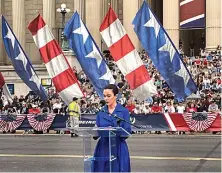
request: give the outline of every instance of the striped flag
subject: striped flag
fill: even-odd
[[[45,90],[41,84],[41,82],[36,73],[29,59],[16,37],[9,25],[3,15],[2,18],[2,37],[5,49],[7,54],[11,61],[15,71],[17,74],[28,87],[45,102],[47,101],[47,95],[45,91]]]
[[[38,131],[44,131],[48,129],[49,129],[52,124],[54,120],[55,116],[54,114],[44,114],[34,115],[28,114],[27,117],[28,121],[32,128]]]
[[[35,43],[39,49],[42,59],[46,66],[48,72],[58,93],[65,103],[68,104],[73,101],[72,100],[74,96],[75,97],[80,98],[84,96],[81,90],[76,77],[68,62],[61,49],[48,26],[45,23],[43,19],[39,14],[29,25],[28,28],[32,34],[34,39]]]
[[[24,120],[26,116],[27,115],[1,115],[0,125],[0,129],[3,131],[12,131],[16,130],[20,125],[21,127],[21,125]],[[3,121],[5,122],[2,122]]]
[[[151,10],[146,1],[144,1],[141,7],[137,13],[133,21],[134,30],[138,37],[143,47],[149,56],[152,61],[154,65],[166,82],[171,90],[173,91],[175,95],[174,97],[179,101],[184,101],[184,99],[193,93],[197,91],[197,87],[192,77],[182,59],[174,44],[161,24],[154,14]]]
[[[4,116],[2,115],[0,115],[0,131],[4,131],[5,127],[6,127],[7,123],[5,120]]]
[[[204,28],[205,26],[205,0],[180,0],[180,28]]]
[[[110,7],[108,12],[100,27],[100,32],[102,37],[109,49],[118,67],[128,82],[131,90],[132,90],[134,95],[137,99],[141,101],[146,99],[151,96],[155,95],[157,93],[156,88],[145,67],[137,51],[131,41],[120,21],[111,7]]]
[[[85,25],[77,12],[75,12],[72,17],[67,23],[64,30],[64,33],[69,41],[69,47],[74,51],[79,62],[84,72],[88,78],[91,82],[98,95],[99,95],[102,100],[103,98],[103,93],[104,87],[108,85],[109,84],[113,84],[116,82],[115,81],[110,70],[107,65],[96,43]]]
[[[11,103],[12,103],[12,99],[13,100],[11,95],[8,89],[7,84],[6,84],[3,76],[1,72],[0,73],[0,88],[4,89],[3,90],[3,92],[7,100]]]
[[[218,114],[216,113],[198,112],[194,113],[196,112],[192,113],[187,113],[183,114],[183,117],[190,129],[196,131],[203,131],[209,128],[215,120]]]

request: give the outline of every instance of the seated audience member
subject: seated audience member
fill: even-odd
[[[167,101],[167,103],[165,107],[164,108],[164,112],[167,113],[175,113],[175,109],[173,105],[171,105],[171,101]]]
[[[39,114],[40,112],[40,108],[39,110],[38,105],[33,104],[32,106],[33,107],[29,109],[28,113],[31,114]]]
[[[53,108],[53,113],[59,114],[62,107],[62,104],[59,99],[56,99],[56,101],[53,105],[52,110]]]
[[[218,112],[218,106],[215,101],[216,100],[212,100],[212,101],[208,108],[208,112],[215,112],[213,113]]]
[[[193,104],[195,103],[190,103],[190,106],[189,104],[186,110],[186,112],[190,113],[197,112],[197,109],[195,105]]]
[[[127,103],[126,107],[129,111],[130,113],[134,113],[134,111],[133,111],[135,108],[135,104],[133,104],[132,100],[129,99]]]
[[[180,102],[178,106],[176,108],[178,113],[179,113],[183,114],[185,110],[185,109],[184,105]]]
[[[154,113],[161,113],[162,111],[162,107],[158,105],[158,102],[154,102],[153,106],[151,108],[151,112]]]

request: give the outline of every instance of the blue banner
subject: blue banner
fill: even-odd
[[[145,115],[141,114],[137,115],[136,114],[132,114],[131,117],[131,123],[141,127],[141,130],[154,131],[162,130],[163,131],[168,131],[170,130],[166,121],[163,114],[149,114]],[[63,115],[57,114],[55,117],[53,122],[49,129],[52,130],[66,129],[66,125],[68,120],[68,115]],[[96,123],[96,115],[94,114],[82,114],[79,123],[81,124],[78,126],[83,127],[94,127]],[[22,123],[18,128],[17,130],[21,130],[32,129],[32,128],[28,121],[27,116]],[[6,116],[4,115],[0,115],[0,119],[3,119],[1,118]],[[133,127],[132,125],[132,129],[135,129],[134,125]]]

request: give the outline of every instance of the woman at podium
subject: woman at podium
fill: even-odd
[[[108,84],[104,89],[104,99],[106,103],[106,104],[100,112],[98,112],[96,119],[96,125],[99,127],[121,127],[131,134],[131,125],[123,121],[119,121],[119,119],[112,115],[116,115],[121,118],[125,120],[130,121],[130,118],[129,111],[116,101],[118,94],[118,89],[115,85],[111,84]],[[130,162],[129,152],[128,147],[126,141],[126,137],[119,135],[115,138],[115,146],[116,146],[114,150],[116,155],[116,158],[111,165],[111,168],[112,172],[129,172],[131,171]],[[109,138],[107,137],[100,137],[100,138],[95,149],[94,157],[108,157],[109,149]],[[109,161],[103,160],[99,160],[101,161],[95,161],[92,168],[94,172],[109,172],[110,170],[110,166]]]

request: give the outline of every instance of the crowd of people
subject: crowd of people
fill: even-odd
[[[198,92],[194,95],[195,97],[187,98],[185,102],[180,103],[173,97],[175,96],[159,73],[155,68],[147,54],[143,51],[139,53],[152,79],[158,90],[158,94],[152,97],[147,98],[147,100],[140,102],[133,96],[128,84],[124,77],[119,70],[111,56],[109,51],[103,51],[104,57],[113,75],[117,85],[121,93],[118,98],[118,102],[129,109],[130,113],[140,114],[144,114],[165,112],[172,113],[176,112],[180,113],[189,112],[219,112],[221,108],[221,49],[218,45],[217,50],[209,52],[201,49],[199,55],[190,57],[186,56],[181,49],[179,50],[182,58],[191,74],[198,87]],[[36,95],[31,92],[26,96],[22,96],[18,97],[14,95],[13,101],[6,100],[0,91],[0,113],[8,114],[11,113],[21,114],[36,113],[48,113],[65,114],[67,110],[67,107],[52,87],[47,90],[49,97],[47,103],[43,103]],[[78,100],[81,109],[81,113],[85,114],[88,113],[93,114],[99,111],[102,106],[104,106],[104,102],[98,96],[83,71],[78,72],[74,66],[73,69],[79,81],[81,87],[86,97]]]

